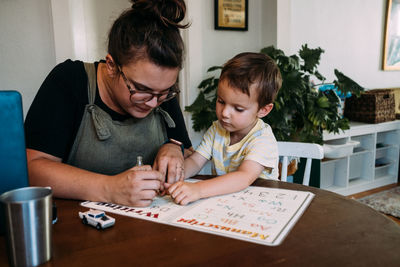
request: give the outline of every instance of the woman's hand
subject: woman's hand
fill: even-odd
[[[152,170],[151,165],[146,165],[142,166],[137,166],[130,169],[113,177],[109,178],[110,179],[107,190],[110,199],[112,203],[116,203],[131,206],[141,207],[148,206],[152,203],[153,198],[157,195],[160,190],[164,190],[164,176],[160,172]]]
[[[182,154],[181,147],[175,144],[167,143],[162,146],[159,151],[154,162],[153,169],[159,171],[165,178],[165,183],[172,184],[180,180],[184,180],[184,159]]]
[[[192,183],[181,181],[178,182],[172,185],[167,189],[169,193],[174,200],[177,204],[186,205],[201,198],[200,188],[199,187],[197,183]]]

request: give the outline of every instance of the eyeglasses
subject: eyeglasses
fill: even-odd
[[[132,80],[128,80],[123,72],[121,68],[120,67],[120,72],[123,79],[130,93],[130,101],[138,104],[147,102],[151,100],[155,97],[157,98],[157,102],[160,103],[170,100],[176,96],[180,91],[176,86],[177,85],[174,85],[168,89],[165,93],[158,93],[160,94],[153,93],[151,89],[145,88],[141,88],[145,86],[139,84]],[[138,98],[132,101],[132,97],[135,93],[136,94]],[[134,90],[128,82],[132,83],[135,89]]]

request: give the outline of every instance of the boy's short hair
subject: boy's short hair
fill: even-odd
[[[245,52],[237,55],[228,61],[223,67],[220,77],[220,81],[226,80],[230,86],[240,89],[244,93],[250,96],[250,87],[255,84],[258,91],[258,104],[260,108],[275,101],[275,98],[282,84],[282,79],[280,71],[274,60],[265,54],[259,53]]]

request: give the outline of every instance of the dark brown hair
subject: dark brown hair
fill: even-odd
[[[108,52],[112,57],[115,63],[119,66],[126,64],[133,61],[146,58],[152,62],[160,66],[175,68],[177,67],[181,68],[183,59],[184,49],[183,41],[179,33],[179,28],[187,28],[189,24],[183,25],[179,24],[184,18],[186,10],[186,6],[183,0],[137,0],[132,2],[132,7],[121,14],[114,23],[109,33],[108,40]]]
[[[258,104],[260,108],[275,101],[275,98],[282,84],[281,74],[275,62],[267,55],[260,53],[255,53],[247,52],[245,53],[240,53],[228,61],[223,67],[220,78],[220,82],[226,79],[230,87],[231,86],[239,89],[244,93],[250,96],[250,86],[255,85],[258,91]]]

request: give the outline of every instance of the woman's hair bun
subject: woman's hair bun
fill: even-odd
[[[132,8],[135,13],[139,13],[143,16],[151,16],[159,19],[159,21],[167,27],[174,26],[180,28],[187,28],[190,24],[181,25],[180,22],[184,19],[186,11],[186,6],[184,0],[131,0],[132,4]]]

